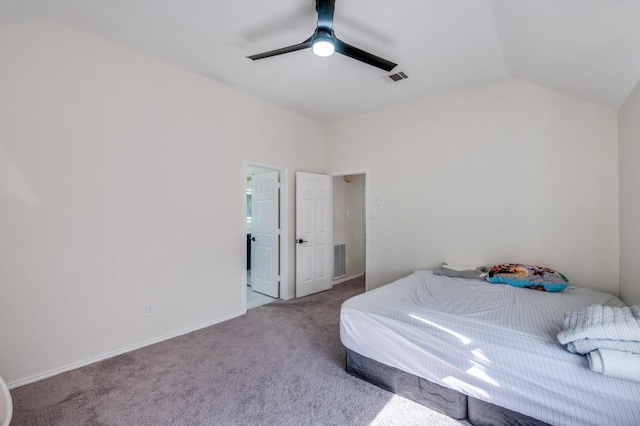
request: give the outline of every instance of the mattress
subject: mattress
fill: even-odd
[[[640,425],[640,383],[608,377],[592,372],[584,356],[568,352],[556,339],[566,312],[594,304],[625,306],[618,298],[595,290],[571,287],[560,293],[547,293],[472,280],[433,275],[432,271],[417,271],[411,275],[385,286],[350,299],[343,304],[341,311],[341,340],[345,347],[361,355],[482,401],[512,410],[553,425]]]

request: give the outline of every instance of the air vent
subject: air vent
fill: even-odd
[[[380,77],[382,78],[388,83],[394,83],[408,78],[407,74],[403,72],[400,72],[386,76]]]
[[[333,280],[346,276],[346,244],[340,244],[338,245],[334,245],[334,261]]]

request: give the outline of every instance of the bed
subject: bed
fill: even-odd
[[[341,307],[340,330],[341,340],[347,351],[347,371],[351,374],[449,415],[476,425],[516,424],[521,425],[640,425],[640,383],[605,376],[591,371],[585,356],[568,352],[556,339],[566,313],[592,304],[626,306],[619,298],[598,291],[570,286],[563,292],[549,293],[472,280],[435,275],[430,271],[416,271],[411,275],[390,284],[347,300]]]

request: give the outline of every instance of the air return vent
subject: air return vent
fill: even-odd
[[[333,280],[346,276],[346,244],[340,244],[338,245],[334,245],[334,257]]]
[[[408,78],[407,74],[403,72],[400,72],[386,76],[380,77],[382,78],[388,83],[394,83]]]

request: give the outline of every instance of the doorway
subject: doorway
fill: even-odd
[[[339,283],[360,277],[364,277],[366,291],[368,284],[366,272],[367,268],[367,220],[368,216],[367,195],[367,171],[352,171],[328,175],[303,172],[296,172],[296,241],[296,293],[296,298],[326,290]]]
[[[258,307],[288,296],[286,253],[288,248],[286,239],[287,207],[287,170],[278,166],[252,162],[245,162],[244,172],[245,216],[246,252],[246,271],[243,289],[243,296],[245,304],[245,310]]]
[[[333,196],[333,259],[332,286],[364,275],[366,281],[366,251],[367,217],[366,188],[367,175],[365,171],[353,171],[355,172],[332,174]]]

